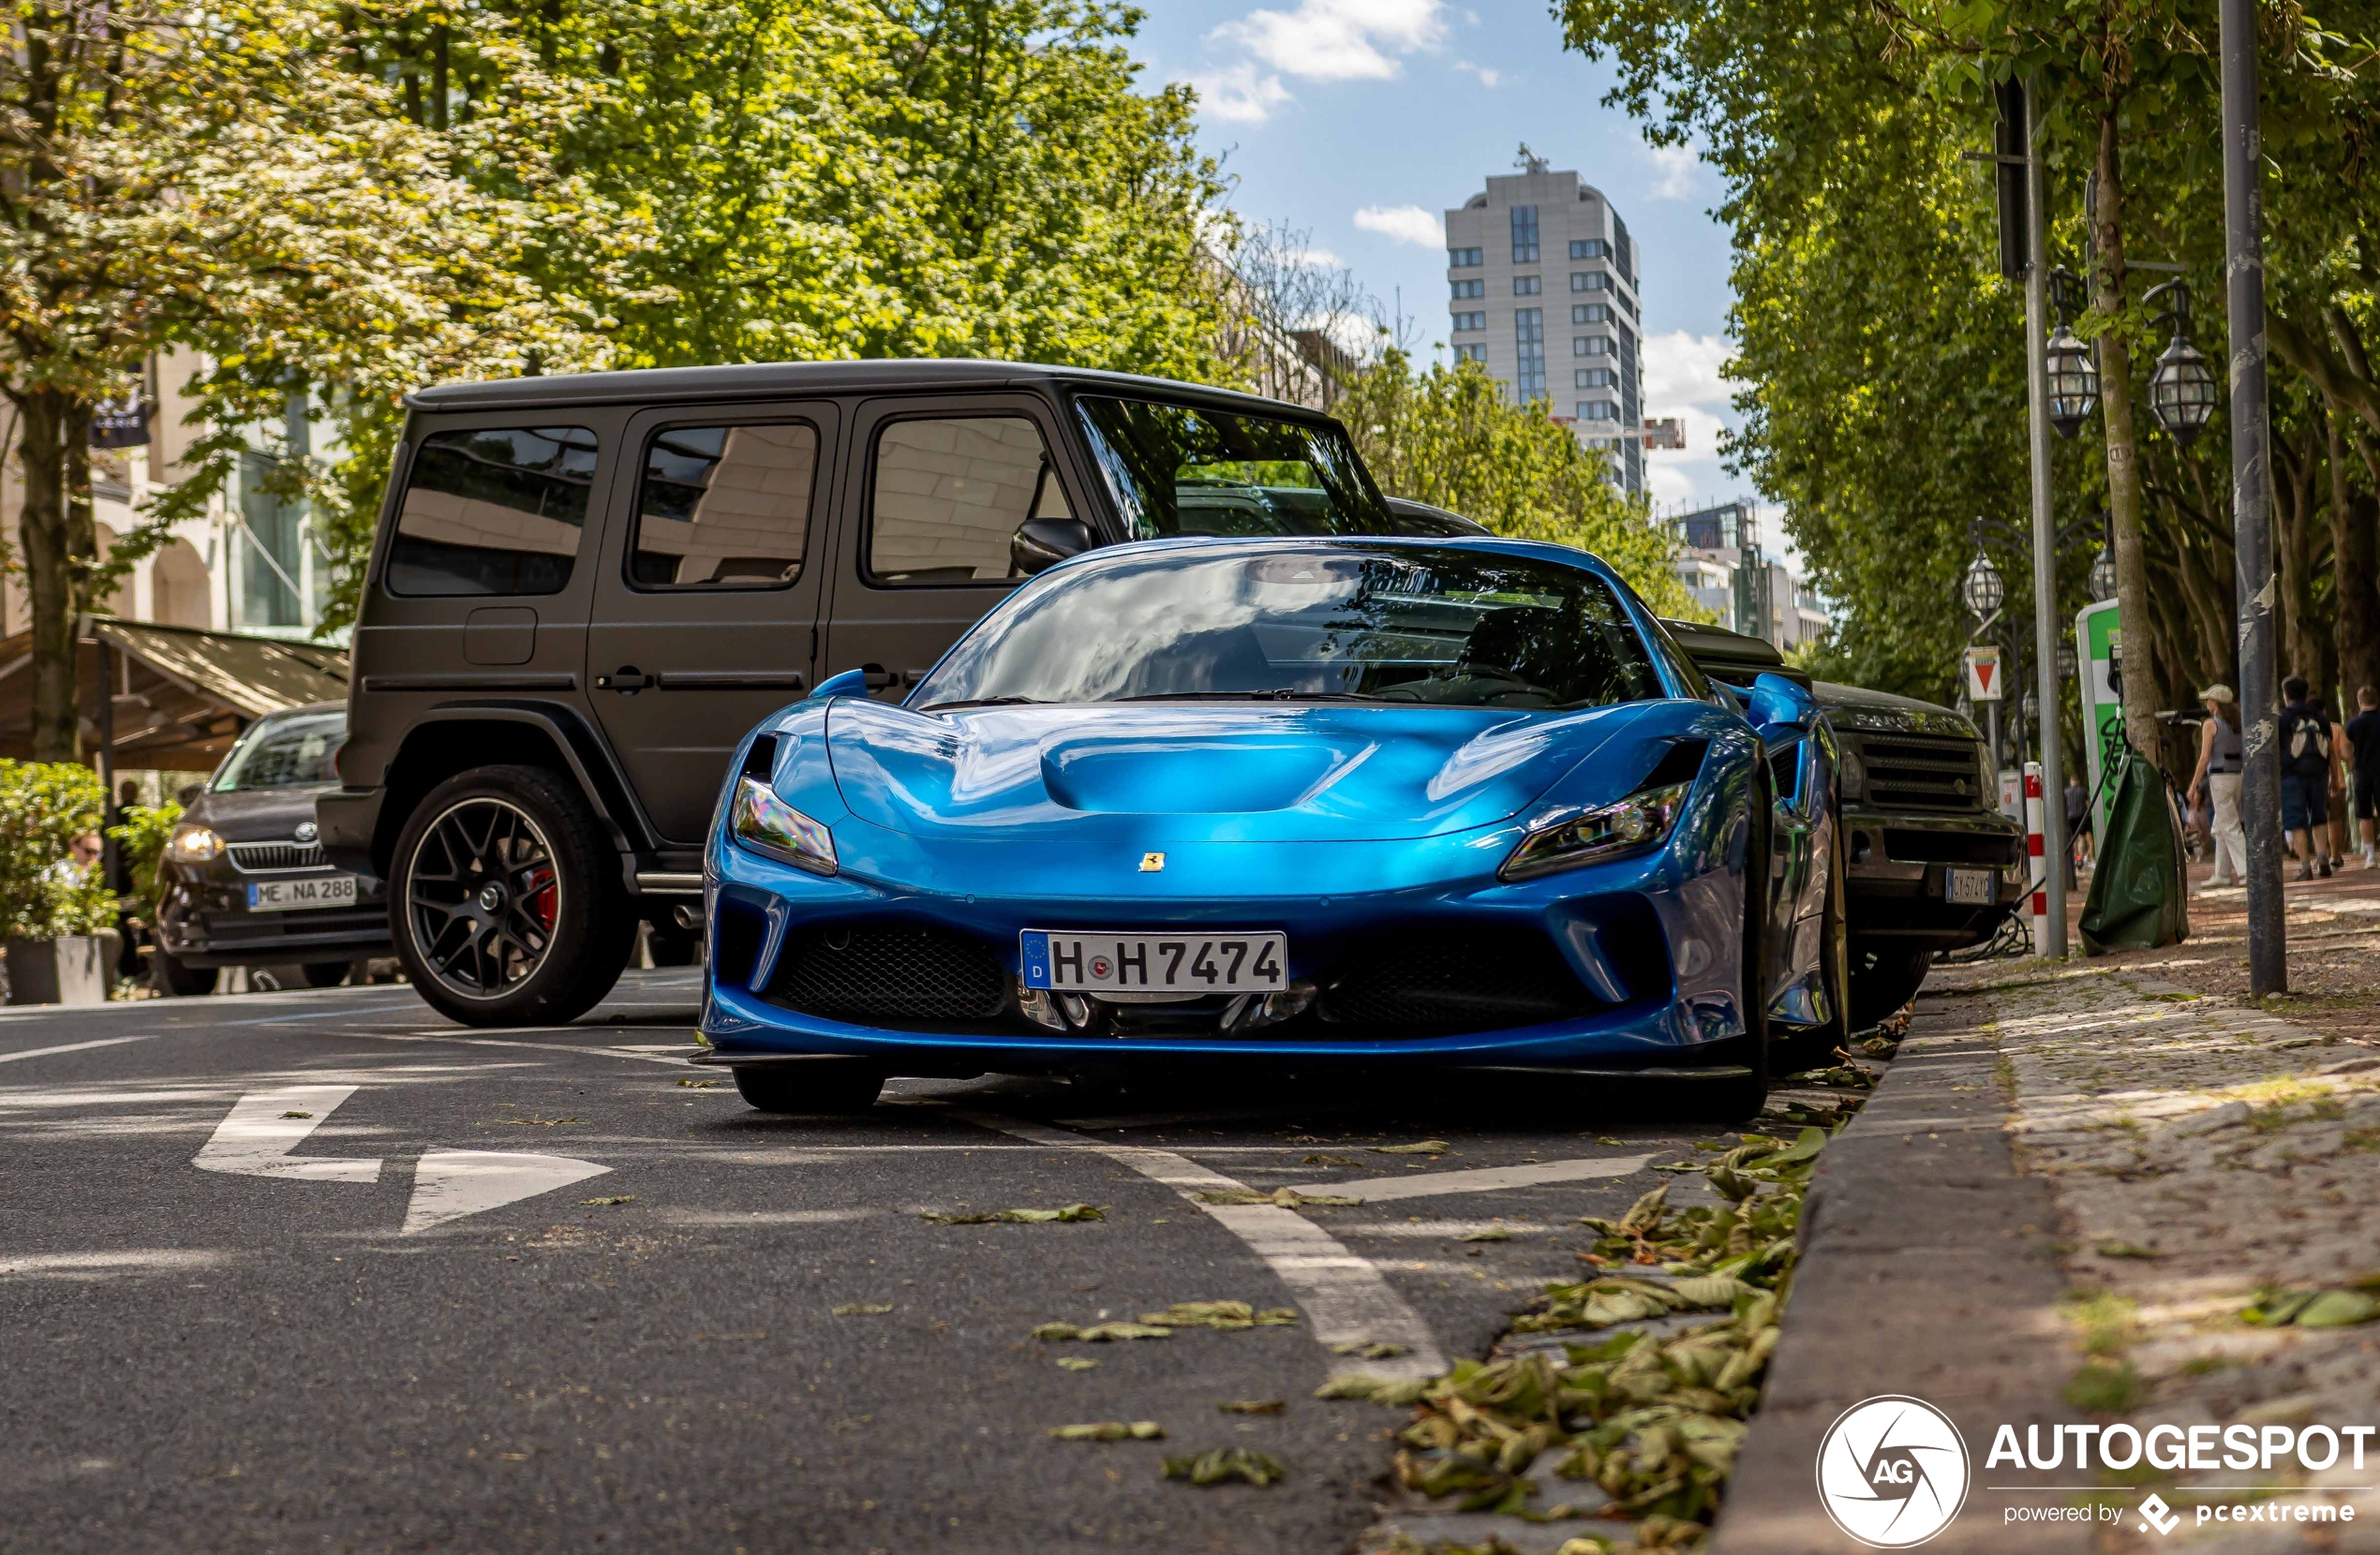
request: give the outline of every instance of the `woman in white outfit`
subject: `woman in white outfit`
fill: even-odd
[[[2225,886],[2245,881],[2245,838],[2239,807],[2244,750],[2234,692],[2227,685],[2216,684],[2198,693],[2209,716],[2202,725],[2198,756],[2189,792],[2211,797],[2213,867],[2207,887]]]

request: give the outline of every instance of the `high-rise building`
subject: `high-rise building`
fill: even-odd
[[[1617,482],[1632,494],[1644,490],[1639,262],[1625,223],[1602,194],[1571,170],[1555,170],[1523,146],[1518,174],[1488,177],[1484,190],[1444,215],[1450,290],[1450,344],[1458,359],[1478,360],[1519,401],[1545,399],[1555,417],[1573,422],[1582,442],[1610,452]]]
[[[1823,600],[1811,585],[1763,552],[1756,511],[1750,503],[1738,500],[1681,513],[1670,521],[1681,546],[1675,562],[1677,577],[1696,601],[1732,629],[1764,639],[1781,650],[1801,647],[1822,636],[1832,622]]]

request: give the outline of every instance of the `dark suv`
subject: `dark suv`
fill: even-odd
[[[449,1016],[480,1025],[560,1023],[599,1000],[623,967],[640,918],[681,943],[701,923],[700,850],[733,748],[760,718],[841,672],[889,700],[904,695],[957,637],[1026,576],[1094,545],[1183,533],[1444,533],[1465,520],[1383,499],[1338,422],[1297,406],[1155,378],[1001,363],[904,361],[675,369],[449,385],[412,397],[353,635],[350,737],[316,814],[332,862],[390,881],[390,934],[417,990]]]
[[[1671,633],[1709,677],[1743,688],[1761,673],[1782,674],[1809,687],[1840,747],[1840,825],[1847,843],[1846,899],[1853,1029],[1863,1029],[1897,1010],[1917,992],[1936,954],[1989,940],[2025,898],[2027,858],[2023,828],[1996,810],[1985,744],[1970,720],[1945,707],[1887,693],[1808,679],[1764,640],[1703,624],[1670,621]]]

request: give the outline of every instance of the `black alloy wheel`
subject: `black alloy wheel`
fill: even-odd
[[[409,819],[398,841],[391,896],[392,935],[409,977],[424,1000],[458,1022],[480,1026],[560,1024],[574,1018],[602,999],[618,978],[633,940],[636,921],[618,876],[617,854],[581,796],[564,778],[542,768],[500,765],[464,774],[434,789]]]
[[[1903,1008],[1917,995],[1930,970],[1934,954],[1926,949],[1912,950],[1885,941],[1852,949],[1851,1018],[1854,1031],[1870,1029]]]

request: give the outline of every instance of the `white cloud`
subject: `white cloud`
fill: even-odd
[[[1292,100],[1277,75],[1260,75],[1254,65],[1243,62],[1224,69],[1191,78],[1190,84],[1197,93],[1205,113],[1212,119],[1231,123],[1260,123],[1267,119],[1275,109]]]
[[[1491,67],[1479,66],[1467,61],[1457,60],[1454,65],[1454,69],[1474,75],[1483,87],[1492,89],[1497,86],[1502,79],[1500,72]]]
[[[1643,378],[1647,415],[1656,416],[1676,414],[1684,407],[1714,409],[1728,406],[1733,389],[1722,373],[1733,348],[1723,337],[1679,331],[1644,339]]]
[[[1303,267],[1314,269],[1331,269],[1339,267],[1342,261],[1335,252],[1320,247],[1307,247],[1298,255],[1295,262]]]
[[[1399,242],[1427,248],[1443,246],[1444,231],[1441,217],[1418,205],[1390,207],[1372,205],[1354,212],[1353,222],[1359,230],[1377,233]]]
[[[1441,0],[1302,0],[1293,11],[1260,9],[1214,29],[1209,39],[1239,46],[1268,69],[1313,81],[1393,80],[1402,72],[1396,56],[1437,46],[1447,29]]]
[[[1701,165],[1698,156],[1689,146],[1647,146],[1646,154],[1658,175],[1649,198],[1666,200],[1687,200],[1695,198],[1700,180]]]

